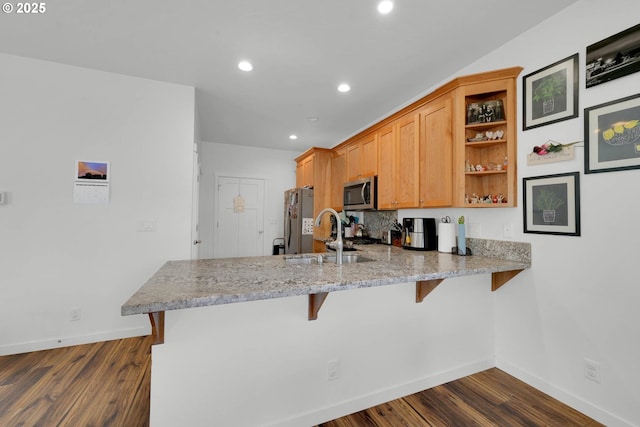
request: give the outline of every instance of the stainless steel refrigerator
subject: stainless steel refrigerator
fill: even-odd
[[[305,188],[296,188],[285,191],[284,197],[284,228],[285,254],[290,254],[313,253],[313,224],[314,218],[313,193],[313,189]]]

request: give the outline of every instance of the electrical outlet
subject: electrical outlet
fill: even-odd
[[[72,308],[70,312],[70,315],[69,320],[72,321],[77,321],[81,320],[81,309],[79,308]]]
[[[505,224],[503,230],[503,237],[508,238],[512,238],[513,236],[513,228],[512,224]]]
[[[586,358],[584,360],[584,376],[588,379],[597,383],[601,383],[600,363]]]
[[[335,380],[339,378],[339,369],[340,365],[339,360],[329,360],[327,366],[327,379],[330,380]]]

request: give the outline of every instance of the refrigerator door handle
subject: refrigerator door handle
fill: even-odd
[[[287,249],[290,247],[291,243],[291,213],[289,210],[288,215],[288,230],[286,231],[287,239]]]

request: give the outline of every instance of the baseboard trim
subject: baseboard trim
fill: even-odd
[[[496,359],[496,367],[516,378],[560,401],[605,425],[611,427],[635,427],[633,424],[587,401],[576,395],[550,383],[544,379],[504,360]]]
[[[311,426],[325,422],[371,407],[439,385],[480,372],[495,366],[494,359],[487,359],[478,361],[424,377],[417,380],[387,388],[377,390],[355,398],[305,413],[297,414],[289,418],[266,424],[264,427],[288,427]]]
[[[148,335],[150,334],[150,326],[140,327],[114,330],[83,335],[55,338],[4,345],[0,345],[0,356],[10,355],[51,349],[91,343]]]

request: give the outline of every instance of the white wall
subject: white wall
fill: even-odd
[[[640,425],[640,371],[638,364],[640,357],[640,289],[636,267],[640,229],[634,221],[640,211],[640,170],[584,175],[584,147],[577,146],[575,160],[545,165],[527,166],[526,157],[533,147],[550,139],[561,142],[583,141],[584,114],[582,109],[640,92],[640,72],[585,90],[585,66],[586,46],[637,24],[640,13],[640,4],[637,0],[585,1],[579,2],[474,64],[460,71],[460,75],[519,65],[524,67],[523,76],[578,52],[580,56],[579,118],[522,132],[522,117],[518,123],[518,163],[519,207],[505,210],[461,209],[401,212],[400,216],[417,216],[466,215],[467,222],[480,224],[481,237],[503,239],[503,225],[512,223],[514,230],[513,240],[531,242],[533,267],[496,292],[496,357],[498,366],[553,395],[609,425]],[[524,234],[522,222],[522,177],[580,171],[582,237]],[[600,363],[602,380],[599,384],[585,378],[583,372],[584,357]],[[520,77],[518,110],[521,114],[522,86]]]
[[[192,146],[194,139],[194,92],[192,88],[0,54],[0,190],[9,191],[9,202],[0,208],[0,355],[148,333],[149,327],[146,316],[121,317],[119,307],[168,259],[190,257]],[[111,165],[111,202],[107,205],[82,205],[73,203],[74,168],[77,160],[109,161]],[[156,220],[157,232],[137,232],[139,220]],[[68,319],[72,308],[81,308],[81,320],[72,322]]]
[[[295,187],[295,173],[296,165],[293,159],[301,153],[292,151],[274,150],[245,146],[237,146],[217,143],[203,142],[200,146],[200,157],[202,173],[200,180],[200,231],[199,236],[201,241],[200,258],[210,258],[214,256],[214,247],[215,229],[214,225],[215,205],[215,183],[216,176],[230,176],[261,179],[265,179],[265,214],[264,255],[272,255],[273,239],[279,237],[283,237],[284,229],[284,190]]]
[[[303,296],[171,311],[166,312],[165,344],[152,347],[153,359],[151,401],[151,425],[155,427],[186,425],[195,427],[220,426],[268,426],[291,427],[310,426],[443,383],[493,366],[493,298],[490,291],[490,275],[447,279],[421,303],[415,303],[415,283],[411,283],[330,293],[314,322],[307,320],[307,297]],[[327,375],[328,361],[339,361],[338,378],[329,382]]]

